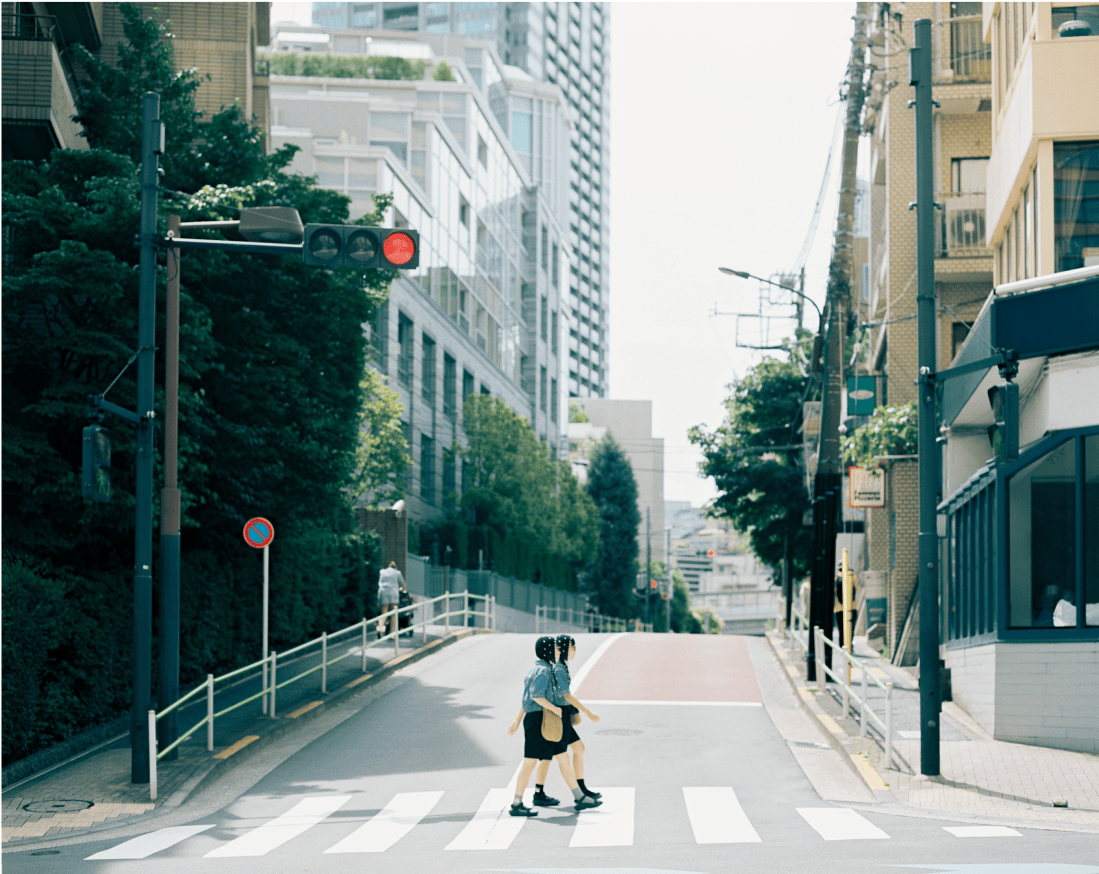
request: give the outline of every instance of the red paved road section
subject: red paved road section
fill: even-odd
[[[762,702],[744,639],[736,636],[702,635],[624,634],[613,643],[583,680],[577,693],[580,700],[722,701]]]

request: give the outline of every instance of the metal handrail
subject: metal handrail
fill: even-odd
[[[322,672],[322,693],[327,692],[327,668],[355,653],[354,649],[330,660],[327,655],[328,643],[333,638],[358,630],[362,636],[362,673],[366,672],[367,622],[392,622],[394,630],[377,638],[375,644],[392,638],[395,656],[400,654],[400,634],[421,629],[426,642],[428,625],[443,619],[446,634],[450,633],[451,617],[462,617],[460,627],[467,627],[471,618],[483,617],[486,628],[496,628],[495,596],[465,593],[449,593],[392,609],[371,620],[366,618],[337,632],[327,633],[280,653],[272,650],[267,657],[218,677],[208,674],[206,680],[160,712],[148,711],[150,762],[150,798],[155,801],[157,797],[156,764],[203,726],[207,726],[207,750],[212,752],[214,747],[214,724],[216,719],[263,697],[270,707],[270,716],[276,716],[276,691],[318,671]],[[205,691],[207,699],[207,715],[161,751],[157,749],[156,722]],[[259,692],[216,712],[214,708],[215,685],[250,671],[258,671],[266,665],[270,668],[269,679]],[[278,683],[275,672],[280,661],[317,644],[321,645],[321,664],[308,668],[295,676]],[[421,620],[405,629],[400,628],[400,615],[421,610]],[[484,601],[483,610],[472,609],[470,601]],[[452,609],[452,598],[461,598],[461,609]],[[446,601],[441,614],[435,607],[442,601]]]
[[[829,676],[843,688],[843,713],[845,717],[849,715],[851,701],[857,702],[860,710],[860,736],[866,736],[868,716],[881,730],[884,738],[884,763],[886,770],[892,767],[893,730],[892,725],[892,704],[893,682],[883,681],[869,673],[868,660],[856,658],[825,635],[818,626],[813,626],[816,643],[815,654],[817,666],[817,673],[822,689],[825,682],[824,677]],[[850,667],[857,667],[861,672],[861,697],[855,693],[848,679],[842,679],[828,667],[824,654],[824,645],[831,647],[835,653],[840,654]],[[870,708],[868,700],[868,679],[885,692],[885,710],[884,719],[880,717]]]
[[[593,611],[578,611],[571,608],[555,607],[551,608],[547,605],[538,605],[535,610],[535,633],[542,633],[549,630],[550,618],[550,609],[554,611],[553,622],[560,624],[570,624],[582,626],[593,630],[593,633],[609,633],[626,632],[628,628],[628,621],[617,617],[608,617]],[[645,633],[653,633],[653,623],[638,623],[638,631]],[[566,614],[566,618],[562,618],[562,613]]]
[[[791,604],[791,627],[786,629],[787,640],[791,642],[787,649],[791,649],[794,642],[805,652],[808,652],[808,634],[809,624],[806,615],[800,612],[797,607]],[[802,636],[804,633],[804,640]]]

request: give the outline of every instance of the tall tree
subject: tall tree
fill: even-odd
[[[294,205],[306,221],[346,223],[349,199],[282,172],[293,150],[266,156],[260,135],[234,107],[205,120],[194,109],[195,74],[175,72],[162,30],[127,4],[117,69],[85,56],[88,77],[78,99],[91,151],[56,151],[43,163],[3,163],[4,282],[3,287],[3,511],[5,566],[19,569],[3,587],[4,621],[17,621],[38,588],[50,592],[60,619],[45,654],[11,650],[5,634],[4,672],[23,662],[38,673],[19,680],[48,690],[37,711],[21,710],[15,726],[4,708],[4,761],[122,711],[129,696],[129,622],[133,549],[134,433],[128,423],[112,419],[114,498],[105,505],[80,500],[81,437],[87,395],[109,391],[108,400],[129,407],[136,392],[131,356],[136,337],[138,193],[135,164],[143,90],[160,90],[169,139],[159,216],[178,211],[185,220],[236,219],[240,208],[255,205]],[[281,646],[370,611],[374,539],[356,532],[349,499],[363,468],[357,457],[364,403],[363,374],[368,354],[362,328],[388,293],[390,273],[311,270],[298,259],[204,252],[185,255],[181,266],[180,483],[182,494],[181,665],[183,682],[257,655],[260,626],[255,590],[261,574],[255,554],[241,543],[242,522],[256,513],[271,517],[280,532],[272,547],[272,643]],[[359,221],[376,224],[389,200],[378,195],[375,212]],[[70,628],[92,631],[91,638],[70,638]],[[37,641],[25,636],[11,638],[23,648]]]
[[[710,434],[697,425],[689,430],[689,440],[702,448],[704,459],[700,467],[702,475],[713,477],[720,493],[713,503],[715,514],[730,520],[737,530],[747,533],[753,552],[767,565],[780,572],[788,546],[794,579],[809,571],[811,528],[802,524],[803,513],[810,507],[801,460],[801,446],[794,431],[807,380],[794,362],[766,357],[739,380],[730,384],[724,423]]]
[[[609,434],[595,447],[590,459],[587,490],[599,511],[599,545],[595,561],[588,572],[587,587],[596,606],[603,614],[626,618],[634,613],[633,594],[638,566],[638,551],[637,536],[640,523],[637,486],[629,459]]]

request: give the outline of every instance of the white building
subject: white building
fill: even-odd
[[[271,141],[275,149],[288,142],[301,147],[290,168],[352,198],[352,219],[372,210],[371,193],[392,192],[395,200],[383,224],[416,228],[420,233],[420,268],[399,273],[371,331],[378,364],[405,406],[402,421],[414,463],[406,500],[412,518],[435,518],[461,489],[461,462],[452,449],[464,442],[460,415],[465,398],[476,392],[498,396],[529,422],[555,452],[566,427],[567,361],[566,281],[572,253],[568,244],[567,156],[569,124],[561,92],[501,63],[492,45],[444,35],[305,29],[277,34],[274,52],[310,49],[351,56],[396,56],[425,61],[425,77],[413,81],[271,75]],[[515,130],[514,116],[529,111],[539,119],[533,129]],[[431,74],[444,60],[458,81],[439,81]]]

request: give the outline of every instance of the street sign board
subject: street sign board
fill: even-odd
[[[849,485],[849,495],[848,506],[852,508],[879,508],[885,506],[885,482],[883,470],[868,470],[853,466],[848,469]]]
[[[249,520],[244,527],[243,533],[245,541],[254,548],[262,548],[268,546],[274,539],[274,528],[271,522],[261,517],[256,517]]]

